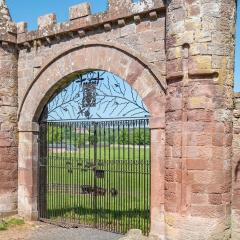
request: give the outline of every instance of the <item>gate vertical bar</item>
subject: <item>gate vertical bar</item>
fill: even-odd
[[[96,174],[97,166],[97,128],[98,124],[95,122],[93,123],[94,129],[94,161],[93,173],[94,175],[94,186],[93,201],[94,215],[94,225],[96,229],[98,227],[97,222],[98,222],[97,207],[98,190],[97,183],[97,178]]]
[[[145,160],[143,160],[144,168],[143,166],[144,178],[144,191],[146,188],[146,168],[147,170],[146,163],[146,119],[144,122],[144,144],[145,142],[144,147],[144,155],[143,159]],[[144,192],[143,205],[144,203],[143,207],[144,205],[144,212],[146,208],[146,202],[145,195],[146,195]],[[144,229],[146,229],[147,225],[146,227],[146,223],[145,214],[144,215]]]
[[[39,153],[39,173],[41,177],[39,180],[39,214],[40,219],[46,218],[45,213],[46,215],[47,207],[47,161],[47,123],[45,122],[41,122],[43,123],[40,123],[39,145],[40,150]]]

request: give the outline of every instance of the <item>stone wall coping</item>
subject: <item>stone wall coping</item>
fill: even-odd
[[[130,8],[119,8],[118,11],[112,11],[109,8],[107,12],[99,13],[92,15],[87,14],[85,9],[85,16],[82,16],[80,12],[78,17],[66,22],[62,23],[55,23],[54,18],[55,15],[52,13],[46,15],[38,18],[41,18],[40,25],[42,21],[43,23],[39,29],[32,31],[28,32],[27,30],[26,23],[21,22],[22,26],[24,24],[25,28],[19,28],[17,39],[17,43],[21,45],[25,42],[30,42],[39,39],[44,39],[47,37],[54,37],[57,35],[62,35],[67,34],[70,32],[75,32],[77,35],[79,30],[92,30],[101,26],[104,27],[104,24],[110,24],[116,23],[121,27],[122,25],[117,23],[119,19],[133,18],[137,15],[148,15],[149,19],[152,20],[152,12],[157,11],[165,10],[165,6],[162,0],[151,0],[146,3],[142,1],[138,3],[132,3]],[[69,8],[76,11],[76,7],[78,6],[86,8],[85,4],[75,5],[75,8],[71,7]],[[72,12],[73,10],[70,10],[70,15],[74,14]],[[78,16],[77,14],[75,11],[75,17]],[[69,19],[74,18],[71,15]]]
[[[0,42],[6,42],[16,44],[17,42],[17,34],[11,33],[7,33],[3,34],[0,34]]]

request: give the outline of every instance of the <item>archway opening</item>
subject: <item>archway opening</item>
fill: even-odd
[[[81,73],[57,91],[45,106],[39,121],[40,128],[39,163],[39,219],[73,225],[78,224],[125,234],[129,229],[140,229],[147,235],[150,229],[150,145],[151,139],[149,127],[149,113],[143,101],[139,95],[128,83],[112,73],[98,70],[90,70]]]

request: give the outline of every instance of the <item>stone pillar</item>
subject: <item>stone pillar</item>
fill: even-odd
[[[238,93],[236,94],[235,95],[235,107],[234,111],[233,128],[233,156],[232,167],[233,165],[232,172],[233,172],[232,177],[232,239],[234,239],[239,240],[240,238],[240,94]]]
[[[18,211],[19,215],[29,220],[38,220],[38,203],[37,205],[38,199],[38,139],[39,127],[38,123],[19,123],[19,155],[18,176],[19,180],[18,181]]]
[[[231,169],[232,137],[232,102],[234,36],[235,14],[235,0],[214,0],[210,1],[200,0],[169,0],[167,7],[167,27],[166,39],[167,61],[167,79],[168,83],[166,121],[166,167],[165,184],[166,238],[170,240],[191,239],[224,239],[229,239],[231,231],[230,219],[231,213]]]
[[[17,145],[18,147],[17,138],[17,54],[15,48],[10,45],[2,45],[0,48],[0,214],[6,215],[13,213],[17,210]]]
[[[17,61],[18,57],[14,42],[12,43],[7,41],[1,40],[0,49],[0,215],[8,215],[17,212],[17,149],[18,145],[17,134],[17,109],[18,105],[17,94]],[[11,20],[11,16],[4,0],[0,2],[0,39],[10,39],[16,37],[16,25]]]
[[[150,117],[151,141],[151,205],[150,209],[151,213],[151,228],[150,235],[155,236],[161,238],[165,236],[164,212],[164,181],[165,147],[165,122],[165,118],[157,117]]]

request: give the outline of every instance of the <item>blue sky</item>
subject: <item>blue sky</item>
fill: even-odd
[[[6,0],[9,7],[14,21],[18,22],[23,21],[27,21],[30,29],[37,29],[37,20],[38,16],[44,15],[48,13],[55,12],[57,16],[58,21],[61,22],[68,20],[68,10],[70,6],[83,2],[89,2],[91,5],[93,14],[94,13],[106,10],[107,4],[107,0],[40,0],[36,1],[32,0]],[[240,66],[239,68],[240,62],[240,14],[239,15],[237,22],[236,58],[235,67],[235,91],[240,91]],[[240,4],[238,4],[238,12],[240,13],[240,9]]]

